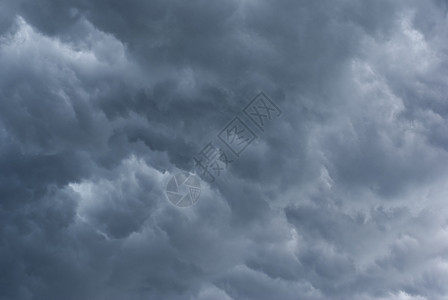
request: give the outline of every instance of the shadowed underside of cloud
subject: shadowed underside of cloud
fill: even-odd
[[[164,1],[4,0],[0,5],[0,269],[0,299],[294,299],[431,300],[448,299],[448,168],[448,83],[447,1],[297,1],[288,0]],[[213,185],[203,180],[200,201],[192,208],[178,209],[165,200],[164,189],[171,176],[181,170],[191,171],[194,155],[228,123],[260,91],[264,91],[282,109],[282,116],[267,123],[264,132],[251,126],[258,137]]]

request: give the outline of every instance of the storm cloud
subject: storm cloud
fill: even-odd
[[[233,0],[216,1],[116,0],[0,0],[0,299],[158,299],[238,300],[243,299],[376,300],[448,300],[448,2],[444,0],[313,1]],[[258,137],[211,183],[202,175],[200,200],[194,206],[179,209],[165,198],[165,187],[174,174],[194,170],[194,156],[237,115]],[[281,115],[267,122],[261,131],[241,110],[262,91],[281,109]]]

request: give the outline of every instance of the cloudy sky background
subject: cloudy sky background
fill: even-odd
[[[108,299],[188,299],[211,300],[249,299],[370,300],[448,300],[448,39],[447,2],[443,0],[310,1],[286,0],[225,0],[221,1],[111,0],[0,0],[0,299]],[[165,200],[164,189],[172,174],[191,169],[193,156],[261,90],[280,106],[284,115],[268,124],[265,131],[213,185],[203,182],[200,201],[191,208],[178,209]]]

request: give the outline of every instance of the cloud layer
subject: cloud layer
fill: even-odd
[[[0,5],[0,266],[0,299],[205,299],[413,300],[448,299],[448,134],[448,44],[447,1],[423,1],[293,1],[289,0],[165,1],[4,0]],[[259,136],[212,184],[202,180],[201,200],[191,208],[178,209],[165,199],[164,186],[175,173],[193,169],[193,156],[212,139],[238,114]],[[263,91],[282,109],[282,116],[270,121],[263,133],[240,112],[258,92]]]

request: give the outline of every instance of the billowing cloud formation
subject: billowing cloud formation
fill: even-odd
[[[448,136],[447,1],[441,1],[291,1],[250,0],[238,1],[165,1],[3,0],[0,9],[0,299],[287,299],[436,300],[448,298]],[[179,209],[165,200],[164,189],[171,176],[182,170],[191,171],[194,155],[226,125],[261,90],[281,107],[282,115],[267,124],[264,132],[252,127],[258,137],[213,184],[202,181],[201,199],[194,207]]]

